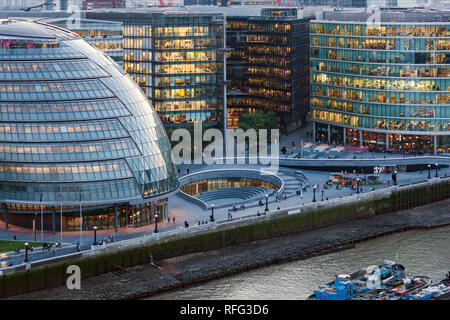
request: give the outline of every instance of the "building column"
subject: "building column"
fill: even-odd
[[[347,128],[343,127],[343,145],[346,145],[346,129]]]
[[[359,134],[360,146],[362,149],[363,145],[363,137],[362,130],[359,130]]]
[[[154,222],[155,210],[156,212],[155,208],[155,204],[153,200],[150,204],[150,224],[151,224]]]
[[[115,216],[114,220],[115,224],[115,232],[118,232],[118,222],[119,224],[118,217],[118,206],[116,203],[114,208],[115,212]]]
[[[56,232],[55,214],[55,207],[52,207],[52,233],[55,234]]]
[[[386,135],[385,141],[386,147],[386,151],[387,151],[391,150],[389,148],[389,135],[387,132]]]
[[[5,228],[7,231],[8,227],[8,222],[7,217],[8,211],[6,203],[3,203],[4,212],[4,216]]]
[[[327,126],[327,136],[328,144],[331,144],[331,127],[329,123]]]
[[[437,137],[435,134],[433,137],[434,142],[433,140],[433,145],[434,155],[438,154],[437,153]]]
[[[316,141],[315,137],[316,133],[316,124],[313,120],[313,127],[312,138],[312,142],[315,143]]]

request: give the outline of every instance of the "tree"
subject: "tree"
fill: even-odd
[[[254,113],[243,113],[239,120],[238,127],[245,131],[249,129],[254,129],[258,132],[259,129],[268,129],[268,133],[270,136],[270,129],[278,129],[278,120],[277,116],[275,112],[270,112],[266,113],[260,110],[259,110]]]

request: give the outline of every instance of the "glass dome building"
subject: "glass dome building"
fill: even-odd
[[[178,182],[171,156],[170,144],[158,115],[135,83],[113,60],[97,49],[88,44],[76,34],[61,28],[38,22],[0,19],[0,193],[1,211],[0,218],[6,223],[31,228],[35,225],[40,226],[41,209],[43,214],[44,229],[56,231],[63,230],[80,230],[80,210],[82,214],[83,230],[97,228],[103,229],[145,225],[151,223],[156,212],[162,218],[167,215],[167,195],[178,188]]]

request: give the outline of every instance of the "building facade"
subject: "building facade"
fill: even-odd
[[[261,16],[227,16],[227,47],[231,49],[227,54],[227,79],[231,82],[228,86],[227,103],[227,121],[228,127],[233,128],[237,127],[241,114],[245,112],[253,112],[259,110],[276,112],[279,119],[280,129],[285,132],[291,132],[305,123],[309,107],[309,19],[298,18],[297,8],[268,8],[261,10]]]
[[[155,9],[145,12],[121,12],[87,13],[87,16],[109,20],[119,20],[123,22],[124,51],[123,67],[142,89],[158,113],[165,126],[185,126],[196,121],[202,121],[208,125],[216,125],[222,119],[223,92],[220,82],[223,78],[223,58],[220,50],[223,46],[223,15],[212,13],[197,13],[182,11],[168,11],[163,9]]]
[[[78,18],[74,19],[70,17],[68,18],[52,18],[41,20],[41,21],[67,29],[77,34],[88,43],[96,47],[112,58],[115,62],[121,66],[123,65],[123,46],[122,23],[117,21],[106,21]]]
[[[316,140],[337,144],[342,144],[382,151],[416,153],[448,153],[450,149],[450,15],[448,11],[406,10],[402,11],[385,10],[381,12],[381,22],[377,24],[367,24],[367,14],[363,12],[343,13],[334,12],[325,13],[324,19],[311,21],[311,115],[314,120]]]
[[[0,20],[0,182],[1,219],[6,223],[31,228],[37,213],[42,213],[44,228],[48,230],[79,230],[81,224],[87,231],[95,226],[102,229],[144,225],[152,222],[156,212],[162,218],[167,212],[167,194],[178,188],[178,182],[170,154],[170,144],[163,127],[156,113],[134,81],[111,59],[97,49],[89,45],[76,34],[63,29],[42,23],[19,20]]]

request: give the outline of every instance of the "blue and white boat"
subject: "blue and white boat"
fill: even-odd
[[[370,266],[366,268],[363,268],[351,274],[342,274],[337,276],[336,279],[328,283],[317,287],[314,294],[310,295],[307,299],[314,300],[341,300],[373,290],[388,290],[395,286],[400,282],[400,284],[405,276],[404,272],[405,270],[404,266],[396,262],[386,260],[381,266]]]

